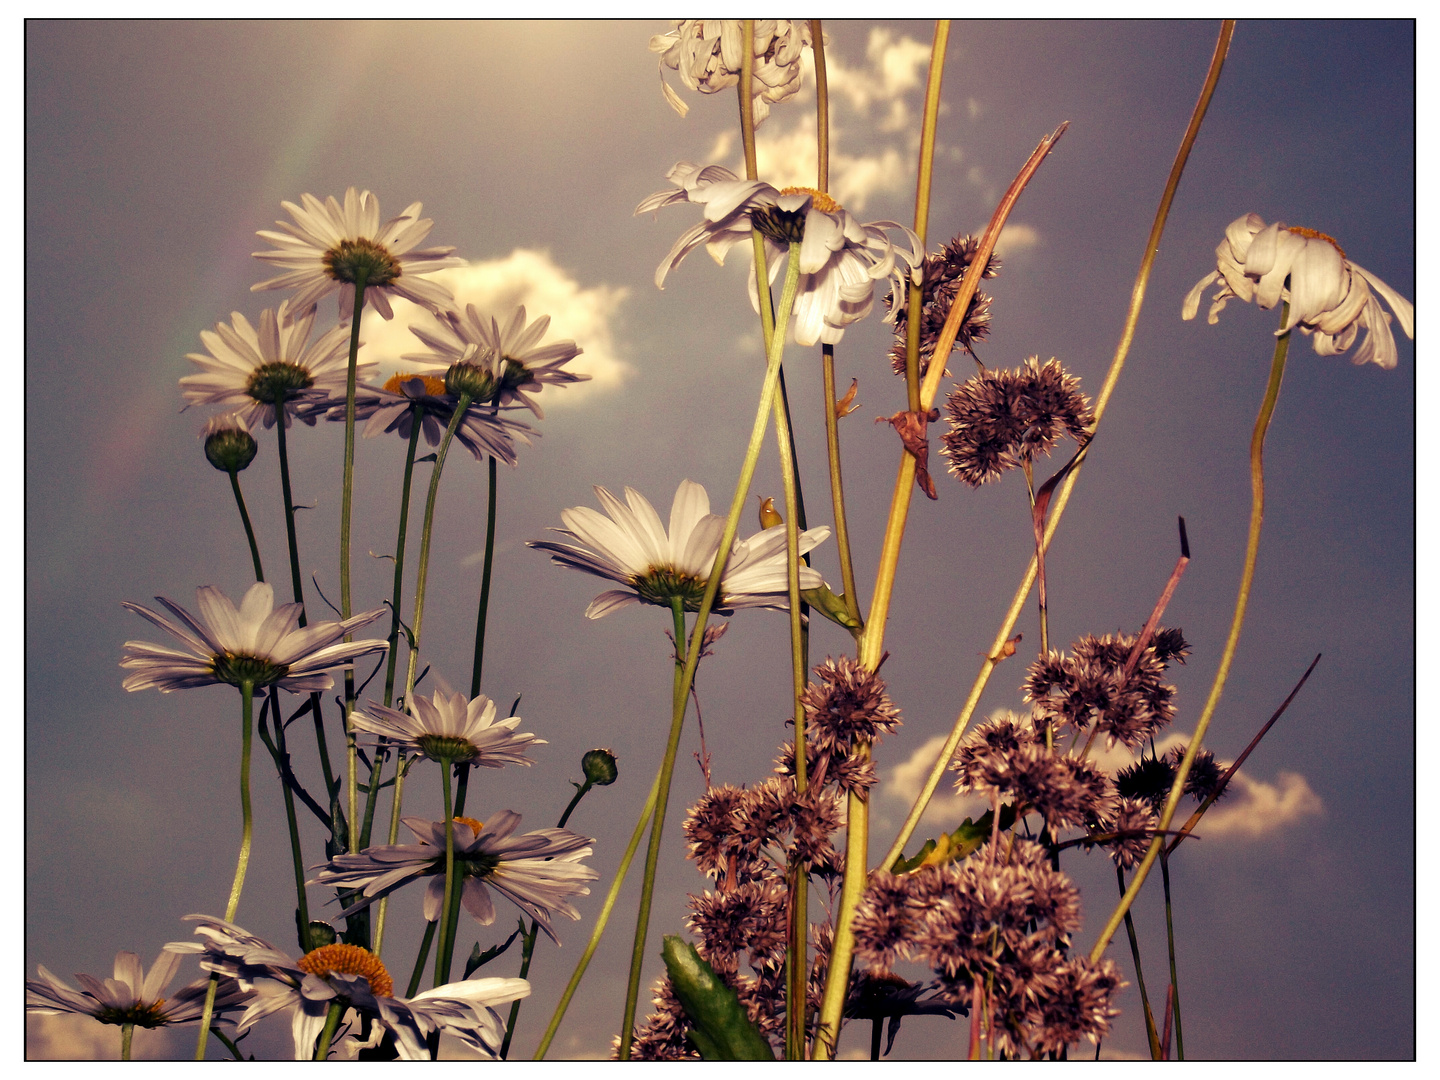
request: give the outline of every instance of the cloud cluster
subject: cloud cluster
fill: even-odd
[[[601,284],[586,288],[542,251],[516,249],[506,258],[478,261],[434,274],[432,278],[450,289],[459,308],[473,303],[483,315],[493,315],[502,325],[516,306],[523,305],[531,322],[548,313],[552,320],[544,341],[572,339],[584,350],[566,369],[591,375],[593,380],[545,393],[544,408],[572,406],[598,392],[607,391],[621,384],[634,370],[617,356],[614,325],[617,312],[628,295],[628,289]],[[433,324],[433,317],[421,307],[399,299],[393,303],[395,318],[389,322],[367,309],[362,322],[363,352],[378,361],[383,376],[402,368],[401,355],[424,351],[424,347],[410,331],[410,326]]]
[[[121,1030],[119,1026],[101,1023],[88,1015],[68,1014],[26,1014],[25,1057],[29,1060],[118,1060],[120,1056]],[[132,1044],[133,1059],[166,1060],[177,1056],[176,1032],[164,1028],[152,1030],[136,1028]],[[195,1028],[184,1029],[191,1033],[190,1041],[193,1046]]]

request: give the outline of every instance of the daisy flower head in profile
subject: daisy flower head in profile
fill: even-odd
[[[340,321],[348,325],[354,310],[356,284],[363,282],[364,296],[387,321],[393,317],[390,296],[402,297],[436,312],[453,302],[447,289],[423,276],[438,270],[465,264],[463,259],[452,256],[454,247],[416,248],[431,231],[433,220],[419,217],[423,205],[415,201],[400,214],[381,225],[378,201],[371,192],[349,187],[341,204],[332,195],[323,202],[308,193],[301,196],[301,205],[282,201],[294,222],[276,221],[279,230],[261,230],[256,234],[275,246],[275,250],[253,253],[256,258],[284,269],[285,273],[252,286],[252,291],[295,288],[290,311],[295,318],[312,312],[321,298],[337,291]]]
[[[680,162],[666,175],[674,187],[647,197],[636,209],[636,215],[687,202],[703,207],[703,220],[680,236],[656,271],[656,285],[663,289],[665,276],[702,243],[717,263],[723,264],[726,254],[737,243],[750,241],[752,226],[764,235],[771,283],[777,277],[792,243],[799,243],[799,281],[793,312],[795,341],[802,346],[839,343],[845,327],[867,316],[872,309],[875,283],[890,277],[898,294],[925,256],[918,236],[906,226],[889,220],[861,223],[829,195],[804,187],[778,189],[761,181],[742,180],[724,167]],[[748,279],[752,307],[759,311],[758,293],[753,275]],[[904,242],[894,243],[886,233],[891,229],[903,232]]]
[[[384,707],[372,701],[369,713],[351,712],[351,723],[354,730],[382,736],[398,746],[402,753],[422,753],[433,760],[495,768],[509,764],[532,765],[534,761],[523,754],[528,747],[547,743],[531,734],[515,731],[523,721],[517,715],[496,721],[497,705],[483,693],[470,699],[441,685],[430,698],[414,695],[408,713]]]
[[[563,370],[565,365],[583,352],[572,339],[541,344],[551,322],[548,314],[528,323],[525,306],[516,307],[503,326],[491,315],[482,315],[472,303],[461,312],[452,309],[437,314],[437,324],[431,327],[412,326],[412,332],[426,345],[430,352],[403,355],[405,360],[416,362],[423,373],[443,372],[462,362],[480,368],[479,392],[472,395],[478,403],[493,403],[501,406],[522,405],[543,420],[543,411],[533,395],[540,393],[547,384],[559,386],[589,380],[591,375]]]
[[[1231,222],[1216,250],[1217,267],[1194,286],[1183,301],[1182,319],[1194,318],[1204,289],[1213,283],[1219,283],[1208,314],[1208,323],[1217,324],[1220,310],[1234,297],[1268,310],[1281,301],[1291,304],[1286,325],[1276,332],[1276,337],[1296,327],[1311,337],[1316,354],[1335,355],[1348,351],[1362,329],[1367,334],[1353,355],[1355,365],[1372,362],[1387,370],[1396,366],[1397,352],[1391,327],[1392,315],[1383,309],[1376,294],[1387,302],[1408,338],[1414,338],[1414,305],[1376,276],[1348,259],[1334,238],[1308,228],[1276,222],[1269,225],[1252,212]]]
[[[487,888],[493,887],[538,923],[552,940],[558,941],[550,922],[554,913],[577,921],[581,916],[567,898],[589,894],[587,882],[596,880],[599,873],[579,861],[593,853],[593,840],[565,829],[547,828],[516,835],[522,817],[511,811],[497,811],[484,822],[458,815],[452,826],[455,872],[462,881],[461,903],[481,925],[491,925],[497,916]],[[411,881],[429,877],[422,908],[426,921],[438,921],[444,899],[446,850],[445,823],[405,817],[404,822],[416,837],[417,844],[374,846],[356,854],[337,854],[312,883],[363,890],[361,899],[341,913],[342,918],[364,908]]]
[[[376,1027],[367,1046],[377,1045],[386,1033],[393,1037],[400,1060],[431,1060],[425,1039],[438,1029],[488,1058],[496,1058],[504,1028],[493,1006],[528,996],[531,986],[523,979],[477,978],[443,985],[408,998],[394,996],[394,981],[379,958],[360,946],[336,943],[323,945],[294,960],[270,943],[229,922],[205,915],[188,915],[202,941],[173,942],[166,947],[175,951],[200,954],[200,968],[233,979],[252,995],[248,1008],[235,1025],[241,1034],[264,1017],[277,1013],[290,1014],[296,1061],[312,1059],[331,1006],[338,1003],[345,1009],[342,1018],[353,1034],[362,1015]]]
[[[388,644],[382,640],[343,641],[346,635],[383,617],[385,607],[338,621],[317,622],[300,628],[301,603],[275,606],[272,585],[261,581],[251,586],[238,607],[215,586],[197,588],[198,619],[166,597],[155,598],[174,616],[175,622],[144,607],[127,602],[122,605],[169,633],[187,647],[183,650],[140,641],[126,641],[120,666],[132,670],[122,684],[127,691],[155,688],[163,692],[215,684],[250,685],[256,693],[273,684],[295,693],[330,689],[334,684],[328,670],[350,665],[357,657],[386,651]]]
[[[666,100],[682,118],[690,108],[664,79],[666,69],[676,71],[685,87],[709,95],[738,85],[744,53],[743,28],[740,20],[691,19],[674,21],[673,29],[650,38],[648,50],[659,55],[662,89]],[[754,21],[753,110],[756,125],[768,117],[771,104],[778,104],[797,94],[801,86],[803,50],[812,45],[811,27],[806,20],[764,20]]]
[[[295,416],[314,426],[314,414],[305,407],[346,390],[348,363],[347,330],[337,326],[310,343],[309,336],[315,319],[314,309],[297,317],[286,301],[261,313],[258,327],[251,325],[240,312],[232,313],[231,323],[218,323],[214,331],[202,331],[200,337],[208,352],[186,354],[202,371],[179,379],[186,406],[211,403],[230,410],[251,431],[261,422],[268,428],[275,425],[277,410],[283,410],[287,429]],[[357,366],[357,378],[372,378],[376,366],[371,361]]]
[[[116,953],[113,978],[102,980],[86,974],[75,975],[84,989],[78,992],[40,964],[38,981],[26,980],[26,1012],[42,1015],[76,1014],[92,1016],[101,1023],[122,1026],[122,1058],[129,1058],[129,1034],[134,1027],[155,1028],[193,1022],[201,1018],[209,979],[198,980],[167,996],[166,991],[178,968],[181,958],[177,952],[165,949],[146,974],[138,954],[126,950]],[[232,979],[223,979],[218,987],[214,1008],[215,1015],[241,1007],[249,997]]]
[[[647,603],[669,608],[673,599],[682,600],[685,611],[698,612],[724,531],[725,518],[710,513],[708,495],[702,486],[686,479],[679,485],[672,505],[668,532],[649,500],[628,486],[624,504],[603,487],[594,488],[607,514],[585,507],[568,508],[560,513],[566,528],[553,530],[576,542],[530,541],[529,546],[552,552],[552,561],[619,582],[627,588],[604,592],[587,607],[586,616],[594,620],[631,603]],[[745,606],[788,610],[785,525],[779,523],[744,540],[735,539],[714,608],[722,614]],[[823,525],[800,533],[799,552],[803,555],[828,538],[831,529]],[[820,588],[824,583],[819,572],[803,565],[799,568],[801,590]]]

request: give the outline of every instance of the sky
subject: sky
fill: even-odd
[[[415,200],[468,265],[444,278],[460,299],[503,318],[516,303],[580,346],[589,383],[543,391],[540,435],[501,476],[485,690],[544,740],[533,766],[477,775],[469,803],[478,816],[513,808],[531,829],[554,824],[590,747],[614,750],[621,780],[589,794],[569,824],[594,839],[598,883],[537,953],[513,1057],[529,1057],[580,951],[658,763],[669,714],[668,614],[637,605],[592,622],[583,610],[604,587],[524,546],[605,488],[635,487],[665,515],[682,479],[703,484],[720,513],[729,503],[763,371],[758,323],[745,298],[743,250],[720,268],[696,251],[656,290],[654,268],[697,213],[685,206],[632,216],[678,160],[741,167],[734,95],[695,95],[666,73],[691,110],[683,119],[666,104],[647,39],[665,23],[30,22],[26,25],[25,660],[26,971],[108,973],[116,950],[154,955],[190,932],[184,914],[223,912],[238,838],[236,700],[228,687],[126,694],[117,665],[124,641],[159,634],[119,605],[165,595],[188,607],[202,584],[239,598],[253,577],[228,485],[201,455],[202,408],[182,412],[178,385],[201,333],[238,311],[253,320],[282,295],[249,291],[269,270],[251,256],[287,200],[371,189],[386,218]],[[1404,1059],[1415,1054],[1415,347],[1397,331],[1398,368],[1356,367],[1295,341],[1266,450],[1267,511],[1255,584],[1238,656],[1206,742],[1222,760],[1236,756],[1320,652],[1317,671],[1171,868],[1188,1057]],[[1165,618],[1190,640],[1175,731],[1192,731],[1227,633],[1245,545],[1249,435],[1265,384],[1277,315],[1233,300],[1216,325],[1179,319],[1182,297],[1209,270],[1226,224],[1245,213],[1321,230],[1402,295],[1415,299],[1415,36],[1411,22],[1242,22],[1168,222],[1127,365],[1048,558],[1052,642],[1141,627],[1176,560],[1176,515],[1185,516],[1193,558]],[[1071,127],[1021,199],[1002,240],[991,336],[977,351],[989,367],[1057,356],[1094,397],[1112,357],[1156,204],[1211,56],[1215,22],[955,23],[947,55],[928,246],[980,229],[1037,140],[1067,119]],[[1020,477],[970,491],[934,456],[940,500],[913,504],[886,641],[885,677],[905,724],[878,747],[871,859],[889,845],[988,648],[1033,549]],[[862,220],[910,221],[930,24],[827,23],[833,194]],[[715,782],[756,783],[768,774],[789,713],[786,619],[742,610],[697,679]],[[860,409],[841,426],[849,518],[862,598],[867,604],[900,447],[882,417],[904,407],[877,307],[836,346],[837,384],[858,380]],[[456,454],[444,473],[432,560],[425,659],[456,686],[467,683],[484,529],[485,469]],[[291,451],[307,599],[336,595],[341,426],[293,427]],[[387,597],[393,538],[404,444],[391,435],[358,444],[355,547],[357,610]],[[284,947],[293,946],[293,884],[274,768],[256,752],[256,849],[237,922]],[[602,1058],[617,1028],[638,887],[638,866],[551,1055]],[[677,825],[704,785],[688,720],[670,807],[642,994],[660,972],[660,935],[681,932],[687,894],[703,888]],[[785,362],[811,524],[828,524],[818,350],[789,346]],[[813,184],[815,96],[811,77],[759,129],[762,179]],[[285,581],[274,431],[241,479],[272,579]],[[87,1019],[28,1020],[29,1056],[116,1056],[118,1034]],[[1063,866],[1082,889],[1086,951],[1116,898],[1108,859],[1071,852]],[[894,1056],[963,1057],[963,1025],[925,1016],[905,1022]],[[978,714],[1021,707],[1022,661],[1040,638],[1032,599],[1018,625],[1025,647],[990,680]],[[366,313],[363,351],[391,373],[422,316],[399,305],[392,324]],[[422,928],[417,892],[395,903],[386,961],[407,972]],[[1144,960],[1163,968],[1164,913],[1155,881],[1135,905]],[[1146,1042],[1133,986],[1103,1054],[1143,1056]],[[504,940],[516,913],[503,905],[493,927],[464,923],[457,951]],[[766,444],[741,529],[754,530],[754,495],[781,495],[773,448]],[[930,836],[967,813],[945,785],[920,828]],[[434,773],[406,788],[406,813],[441,814]],[[261,1057],[286,1055],[287,1030],[267,1021],[246,1044]],[[814,661],[849,650],[849,636],[825,623],[811,637]],[[137,1055],[184,1055],[193,1035],[137,1038]],[[814,562],[839,591],[833,539]],[[865,1053],[868,1030],[844,1035],[841,1056]],[[512,975],[519,959],[507,953],[487,971]]]

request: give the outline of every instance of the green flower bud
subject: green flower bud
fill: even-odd
[[[445,380],[446,393],[455,395],[468,394],[473,402],[486,403],[494,397],[498,388],[494,375],[488,367],[466,361],[462,361],[451,366],[446,373]]]
[[[609,749],[597,748],[586,752],[582,759],[582,768],[587,782],[595,786],[608,786],[617,780],[618,772],[615,755]]]
[[[318,920],[311,920],[308,925],[311,950],[333,944],[337,941],[337,933],[335,929],[330,923]]]
[[[243,428],[221,427],[208,434],[204,443],[204,451],[207,459],[217,471],[236,472],[246,469],[258,452],[256,440]]]

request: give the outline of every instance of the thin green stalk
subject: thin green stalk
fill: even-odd
[[[238,470],[231,469],[227,470],[233,492],[246,534],[257,582],[263,582],[265,579],[254,531],[238,481]]]
[[[242,818],[242,839],[235,873],[226,909],[225,922],[233,921],[243,886],[250,856],[253,825],[249,778],[253,727],[253,698],[254,686],[251,681],[242,681],[239,685],[242,702],[242,741],[240,779]],[[203,1060],[218,983],[218,976],[211,976],[200,1022],[195,1060]]]
[[[351,541],[354,473],[355,419],[355,403],[360,326],[369,269],[362,266],[356,272],[347,372],[343,472],[340,530],[340,599],[342,619],[351,617]],[[354,702],[354,668],[347,666],[344,671],[344,720],[347,737],[347,812],[349,825],[349,849],[352,854],[359,851],[359,834],[355,826],[357,819],[356,740],[349,718]],[[352,640],[347,633],[345,641]]]
[[[438,449],[429,484],[423,522],[417,576],[414,615],[411,627],[413,646],[409,655],[404,695],[408,704],[413,690],[419,654],[427,583],[430,546],[433,530],[433,521],[441,476],[453,437],[472,400],[468,392],[460,395]]]
[[[828,81],[821,19],[812,19],[810,24],[816,83],[817,107],[817,191],[829,192],[829,140]]]
[[[1250,454],[1252,501],[1245,559],[1231,626],[1212,686],[1161,814],[1155,835],[1126,893],[1107,922],[1091,953],[1091,961],[1098,961],[1113,936],[1121,917],[1128,911],[1166,839],[1165,835],[1176,811],[1194,759],[1200,748],[1223,690],[1237,647],[1246,612],[1256,564],[1264,510],[1263,445],[1282,381],[1291,334],[1287,330],[1277,339],[1268,383],[1252,436]],[[1282,303],[1280,327],[1286,326],[1290,305]]]
[[[1040,657],[1046,657],[1049,653],[1048,612],[1048,594],[1044,560],[1046,544],[1043,516],[1037,516],[1035,512],[1036,497],[1034,488],[1032,463],[1027,459],[1022,464],[1027,487],[1027,492],[1035,546],[1038,615],[1040,636]],[[1050,740],[1050,731],[1047,725],[1047,745]]]
[[[408,519],[413,470],[419,437],[423,426],[424,405],[418,402],[412,409],[412,430],[408,443],[402,482],[402,494],[394,564],[391,607],[392,615],[388,638],[389,646],[383,704],[388,708],[392,705],[401,621],[400,612],[403,588],[403,574],[407,540]]]
[[[337,1029],[345,1007],[341,1000],[335,998],[328,1007],[324,1026],[317,1042],[313,1060],[318,1061],[326,1061],[332,1040]]]
[[[411,765],[416,758],[407,759],[401,752],[397,757],[396,773],[390,822],[387,837],[387,844],[394,845],[397,840],[403,794],[404,783]],[[387,895],[379,901],[374,942],[374,954],[379,958],[382,949],[389,897]],[[413,987],[407,996],[413,996]]]
[[[1137,985],[1141,996],[1143,1015],[1149,1048],[1152,1060],[1160,1060],[1160,1041],[1155,1026],[1153,1014],[1144,980],[1137,935],[1131,914],[1127,912],[1125,916],[1125,923],[1135,969]],[[1116,872],[1120,895],[1124,895],[1126,888],[1123,869],[1117,865]]]
[[[293,870],[295,876],[300,944],[303,952],[310,951],[309,925],[310,921],[305,880],[305,870],[295,808],[294,795],[286,778],[283,762],[287,756],[285,744],[284,724],[281,712],[278,687],[272,685],[269,697],[271,712],[275,719],[276,737],[274,754],[285,803],[288,833],[290,838]],[[262,707],[261,725],[263,737],[264,712]]]
[[[121,1049],[120,1060],[125,1061],[130,1061],[133,1035],[135,1026],[134,1022],[127,1022],[121,1025]]]
[[[428,921],[407,988],[406,997],[413,997],[418,991],[423,972],[438,925],[438,921]]]
[[[1160,859],[1165,899],[1166,922],[1171,984],[1171,1001],[1176,1041],[1177,1060],[1184,1060],[1179,998],[1170,883],[1168,868],[1168,853],[1162,849]]]
[[[861,619],[846,518],[838,429],[838,420],[834,368],[834,346],[825,344],[822,349],[822,374],[825,399],[825,419],[828,462],[836,542],[847,614],[858,625]]]
[[[949,19],[938,19],[935,25],[923,117],[916,189],[915,232],[919,238],[923,255],[927,238],[935,139],[946,50],[950,25]],[[912,412],[920,411],[919,337],[923,311],[923,287],[911,279],[909,286],[906,326],[906,371],[907,409]],[[938,361],[943,370],[946,358],[941,356]]]
[[[539,925],[538,920],[533,919],[522,943],[522,964],[517,978],[523,979],[527,978],[531,964]],[[522,1001],[518,998],[512,1002],[508,1017],[499,1057],[503,1060],[507,1060]],[[577,790],[560,817],[556,827],[562,830],[580,801],[595,785],[588,777],[583,784],[577,786]]]
[[[274,405],[277,434],[277,445],[287,536],[294,602],[302,605],[298,623],[302,627],[307,626],[307,617],[304,608],[304,601],[294,514],[294,508],[289,467],[284,402],[278,402]]]
[[[439,932],[442,948],[437,952],[434,979],[434,987],[448,982],[449,962],[443,944],[448,938],[448,931],[452,920],[450,911],[452,895],[454,891],[454,856],[453,809],[450,771],[451,761],[447,758],[442,758],[438,761],[441,770],[445,827],[445,880]]]
[[[1138,322],[1153,264],[1179,182],[1218,81],[1234,29],[1234,20],[1225,20],[1222,26],[1205,82],[1167,180],[1138,270],[1121,336],[1095,406],[1096,430],[1122,371]],[[903,851],[938,786],[1008,640],[1036,578],[1036,563],[1033,556],[951,731],[882,865],[889,865]],[[1046,548],[1055,534],[1083,465],[1081,460],[1059,487],[1045,530]],[[957,324],[972,295],[969,270],[951,314]],[[977,287],[985,259],[972,264]],[[954,335],[945,344],[947,354]]]
[[[497,461],[491,454],[488,459],[488,497],[486,539],[482,575],[482,582],[478,607],[470,697],[473,698],[479,694],[483,667],[487,616],[491,589],[496,517],[497,483]]]
[[[441,952],[446,982],[453,962],[454,948],[458,930],[459,911],[463,890],[463,881],[457,881],[450,895],[444,934],[441,940]],[[468,782],[472,766],[468,763],[459,764],[457,793],[451,819],[463,815],[468,788]]]
[[[648,924],[653,898],[653,888],[674,763],[685,714],[684,701],[672,711],[672,722],[662,763],[656,805],[646,857],[629,974],[618,1059],[629,1060]],[[685,640],[684,598],[673,596],[671,602],[675,641]],[[678,694],[684,668],[677,650],[674,677],[674,689]]]

